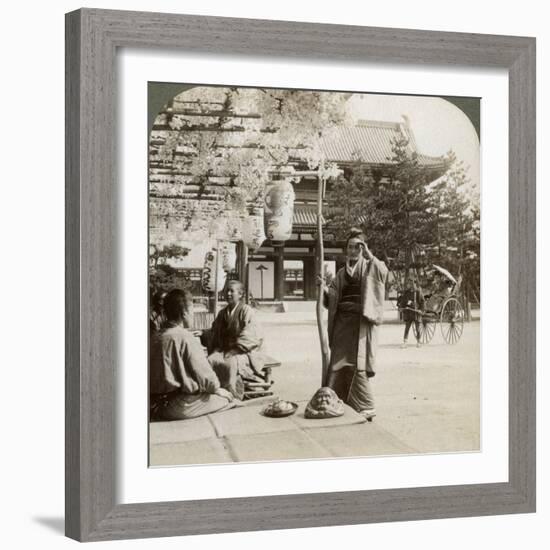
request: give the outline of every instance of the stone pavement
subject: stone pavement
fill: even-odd
[[[241,462],[317,458],[475,451],[480,449],[480,411],[479,322],[466,323],[461,341],[454,345],[445,344],[438,330],[431,344],[418,348],[413,345],[401,350],[403,326],[395,324],[383,325],[380,330],[377,376],[373,379],[376,402],[377,415],[372,423],[367,423],[349,407],[341,419],[309,420],[303,418],[304,406],[319,386],[321,375],[321,361],[314,312],[258,313],[264,327],[269,353],[282,360],[283,366],[273,372],[275,394],[300,405],[294,416],[279,419],[267,418],[259,413],[267,400],[248,402],[247,406],[191,420],[176,422],[158,422],[150,424],[150,465]]]
[[[307,401],[300,402],[298,411],[294,415],[284,418],[267,418],[260,413],[265,404],[264,399],[261,405],[251,402],[247,406],[190,420],[173,422],[157,422],[151,424],[151,465],[247,462],[365,456],[384,454],[398,454],[415,451],[394,438],[380,426],[370,423],[347,406],[343,417],[321,420],[305,419],[303,412]]]

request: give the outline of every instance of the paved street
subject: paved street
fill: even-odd
[[[479,361],[479,321],[465,324],[462,338],[456,345],[449,345],[444,342],[438,326],[432,343],[417,349],[411,333],[408,348],[401,349],[404,325],[392,323],[381,325],[380,334],[377,375],[373,380],[377,410],[376,425],[382,427],[412,449],[422,452],[432,452],[479,449],[480,378]],[[284,362],[284,368],[274,374],[277,392],[285,399],[296,400],[309,399],[320,383],[321,371],[321,360],[315,316],[312,312],[259,315],[264,325],[270,351]]]
[[[381,326],[380,333],[378,368],[374,383],[377,415],[373,423],[365,423],[349,408],[340,421],[303,421],[303,407],[320,385],[321,363],[314,311],[290,311],[286,313],[258,313],[265,332],[269,353],[281,360],[283,366],[273,370],[275,394],[300,404],[298,412],[289,419],[267,419],[260,415],[261,405],[250,404],[244,408],[189,421],[151,424],[151,465],[289,459],[464,451],[479,450],[480,418],[479,321],[467,323],[461,340],[455,345],[445,344],[438,328],[432,343],[418,349],[411,343],[407,349],[401,349],[403,325],[389,323]]]

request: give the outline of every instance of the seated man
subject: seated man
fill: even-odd
[[[219,312],[210,330],[202,331],[201,340],[208,350],[208,359],[219,378],[221,385],[240,400],[244,394],[244,386],[243,379],[256,382],[264,380],[261,374],[265,361],[265,357],[261,350],[263,342],[259,327],[255,319],[254,310],[243,302],[244,288],[240,281],[233,280],[228,283],[226,297],[228,305]]]
[[[164,312],[166,320],[158,333],[153,333],[150,350],[150,399],[151,420],[178,420],[191,418],[234,407],[236,403],[231,394],[220,387],[220,382],[206,358],[199,342],[192,333],[184,328],[189,306],[188,296],[183,290],[175,289],[167,294],[164,300]]]

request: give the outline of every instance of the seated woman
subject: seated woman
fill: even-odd
[[[210,330],[202,331],[201,340],[208,350],[208,359],[219,379],[222,387],[226,389],[239,399],[244,398],[244,380],[255,381],[264,381],[261,372],[265,362],[265,357],[261,350],[263,343],[263,338],[252,308],[243,302],[244,286],[240,281],[233,280],[228,283],[226,292],[227,306],[219,312]]]
[[[430,296],[426,304],[426,310],[435,312],[439,312],[444,302],[448,297],[452,295],[453,287],[453,283],[447,279],[441,278],[439,282],[438,287],[434,293]]]
[[[188,294],[181,290],[175,288],[166,295],[163,308],[166,320],[158,332],[152,333],[150,351],[150,411],[152,420],[178,420],[191,418],[234,407],[237,403],[229,392],[221,388],[218,378],[207,360],[200,344],[190,331],[185,328],[185,320],[188,314],[189,302]]]

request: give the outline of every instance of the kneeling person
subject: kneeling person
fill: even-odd
[[[265,357],[261,350],[263,342],[259,326],[255,318],[254,310],[248,305],[243,303],[244,289],[243,284],[239,281],[233,280],[228,283],[226,297],[228,305],[219,312],[210,330],[203,332],[201,339],[208,349],[209,354],[208,359],[215,371],[220,381],[221,385],[239,399],[243,399],[244,391],[244,380],[256,381],[264,381],[261,371],[265,363]]]
[[[165,296],[164,303],[164,312],[166,320],[159,332],[152,336],[150,352],[150,368],[151,420],[176,420],[192,418],[218,411],[231,408],[236,405],[232,395],[221,387],[217,376],[209,363],[199,342],[190,331],[184,328],[186,318],[188,313],[189,301],[184,291],[175,288]]]

